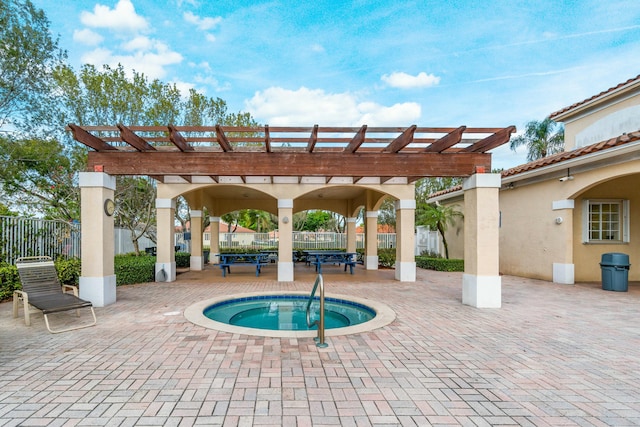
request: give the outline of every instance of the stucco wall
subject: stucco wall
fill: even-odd
[[[500,192],[501,225],[500,230],[500,273],[548,280],[552,280],[553,262],[567,262],[567,249],[571,249],[571,221],[566,221],[566,212],[552,210],[553,202],[565,198],[559,191],[563,191],[563,183],[555,179]],[[562,217],[563,221],[560,225],[555,222],[557,217]]]
[[[464,218],[457,218],[454,225],[449,225],[445,233],[445,236],[448,244],[449,252],[449,259],[464,259]],[[451,204],[455,210],[464,213],[464,203],[462,199]],[[444,248],[441,248],[440,252],[444,257]]]
[[[601,273],[599,264],[603,253],[614,252],[627,253],[630,257],[631,268],[629,272],[629,280],[640,280],[640,194],[638,190],[640,183],[640,174],[617,178],[600,184],[588,190],[576,198],[574,214],[574,233],[575,275],[576,281],[599,281]],[[584,199],[628,199],[630,203],[630,230],[629,243],[606,244],[590,243],[583,243],[581,238],[582,228],[582,204]]]
[[[622,134],[636,131],[640,129],[640,96],[636,95],[633,97],[621,100],[614,97],[611,104],[603,108],[591,110],[588,115],[582,115],[565,122],[565,149],[566,151],[592,144],[618,136]]]

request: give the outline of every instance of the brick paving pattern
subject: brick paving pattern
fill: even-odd
[[[383,328],[360,334],[327,338],[329,348],[317,348],[311,338],[268,338],[226,333],[194,325],[184,318],[182,310],[199,300],[261,290],[310,291],[314,276],[296,273],[296,282],[276,282],[272,265],[257,279],[250,271],[239,270],[224,279],[217,267],[179,274],[176,282],[118,287],[115,305],[96,309],[98,326],[55,335],[47,333],[41,313],[33,315],[31,328],[12,316],[12,302],[0,303],[0,426],[501,426],[640,426],[640,285],[632,283],[628,292],[604,292],[598,284],[558,285],[542,281],[504,276],[502,309],[478,309],[461,304],[461,274],[419,270],[416,283],[396,282],[390,269],[367,273],[359,267],[353,276],[340,270],[325,272],[326,291],[382,301],[396,311],[397,320]]]

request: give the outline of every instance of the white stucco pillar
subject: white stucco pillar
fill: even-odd
[[[210,235],[211,233],[210,242],[210,263],[215,264],[219,263],[219,252],[220,250],[219,245],[220,223],[220,217],[210,216]]]
[[[396,252],[395,275],[396,280],[402,281],[415,282],[416,278],[415,245],[415,213],[416,203],[414,198],[409,200],[399,200],[395,202],[396,212]]]
[[[480,173],[472,175],[463,182],[464,200],[464,266],[462,300],[463,304],[481,308],[501,308],[501,278],[499,274],[499,190],[501,183],[501,174],[488,174]]]
[[[351,217],[346,217],[346,236],[347,240],[346,245],[346,252],[356,252],[357,247],[356,242],[356,224],[357,218]]]
[[[552,279],[554,283],[565,284],[575,284],[574,274],[573,251],[573,218],[574,200],[559,200],[552,202],[552,209],[556,216],[554,220],[555,224],[555,228],[554,233],[562,237],[563,243],[558,249],[560,252],[558,259],[554,260],[552,268]]]
[[[294,281],[293,244],[293,199],[278,199],[278,228],[279,232],[278,255],[278,281]]]
[[[204,259],[202,251],[202,238],[203,234],[202,227],[202,210],[191,210],[190,213],[191,248],[190,263],[190,269],[198,271],[202,271],[204,264]]]
[[[175,246],[175,227],[174,222],[176,203],[174,199],[164,199],[156,198],[157,220],[157,257],[155,269],[156,273],[156,281],[166,281],[170,282],[175,281],[176,277]]]
[[[79,184],[81,195],[81,275],[79,279],[79,297],[89,301],[96,307],[102,307],[116,302],[116,277],[114,273],[114,217],[106,214],[105,203],[107,199],[113,200],[116,183],[115,177],[102,172],[80,172],[79,177]]]
[[[370,270],[378,270],[379,261],[378,256],[377,228],[378,212],[376,211],[366,211],[365,216],[365,256],[364,260],[365,264],[365,269]]]

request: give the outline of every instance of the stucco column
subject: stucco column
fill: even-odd
[[[102,172],[80,172],[79,177],[79,184],[81,195],[81,274],[79,280],[79,297],[89,301],[96,307],[102,307],[116,302],[116,277],[114,273],[114,218],[105,213],[105,200],[114,198],[114,191],[116,187],[115,177],[109,175]]]
[[[202,250],[202,238],[203,234],[202,229],[202,210],[191,210],[190,213],[191,248],[190,265],[190,269],[200,271],[203,269],[204,261]]]
[[[219,264],[219,252],[220,250],[219,245],[220,223],[220,217],[211,216],[210,219],[210,263],[215,264]]]
[[[552,209],[556,215],[554,222],[555,222],[554,233],[559,236],[562,236],[563,244],[556,248],[556,253],[559,252],[559,256],[553,263],[552,279],[554,283],[567,284],[574,284],[573,243],[573,218],[574,200],[559,200],[552,202]]]
[[[346,251],[349,252],[356,252],[357,247],[356,242],[356,224],[357,218],[351,217],[346,217],[346,232],[347,236]]]
[[[176,277],[175,246],[175,229],[174,222],[176,203],[174,199],[161,199],[156,199],[157,219],[157,260],[155,268],[156,274],[156,281],[166,281],[170,282],[175,281]]]
[[[395,202],[396,212],[396,252],[395,275],[396,280],[403,281],[415,282],[416,278],[415,245],[415,213],[416,203],[414,198],[409,200],[399,200]]]
[[[485,174],[481,173],[472,175],[463,182],[464,200],[464,267],[462,300],[463,304],[481,308],[501,308],[501,279],[499,273],[499,190],[501,183],[501,174]]]
[[[377,241],[377,227],[378,211],[366,211],[365,216],[365,268],[368,270],[377,270],[379,261],[377,251],[378,242]]]
[[[278,255],[278,281],[294,281],[293,245],[292,239],[293,237],[293,199],[278,199],[278,228],[279,232]]]

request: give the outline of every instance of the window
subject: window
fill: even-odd
[[[583,242],[588,243],[620,243],[629,241],[629,200],[584,200],[583,207]]]

